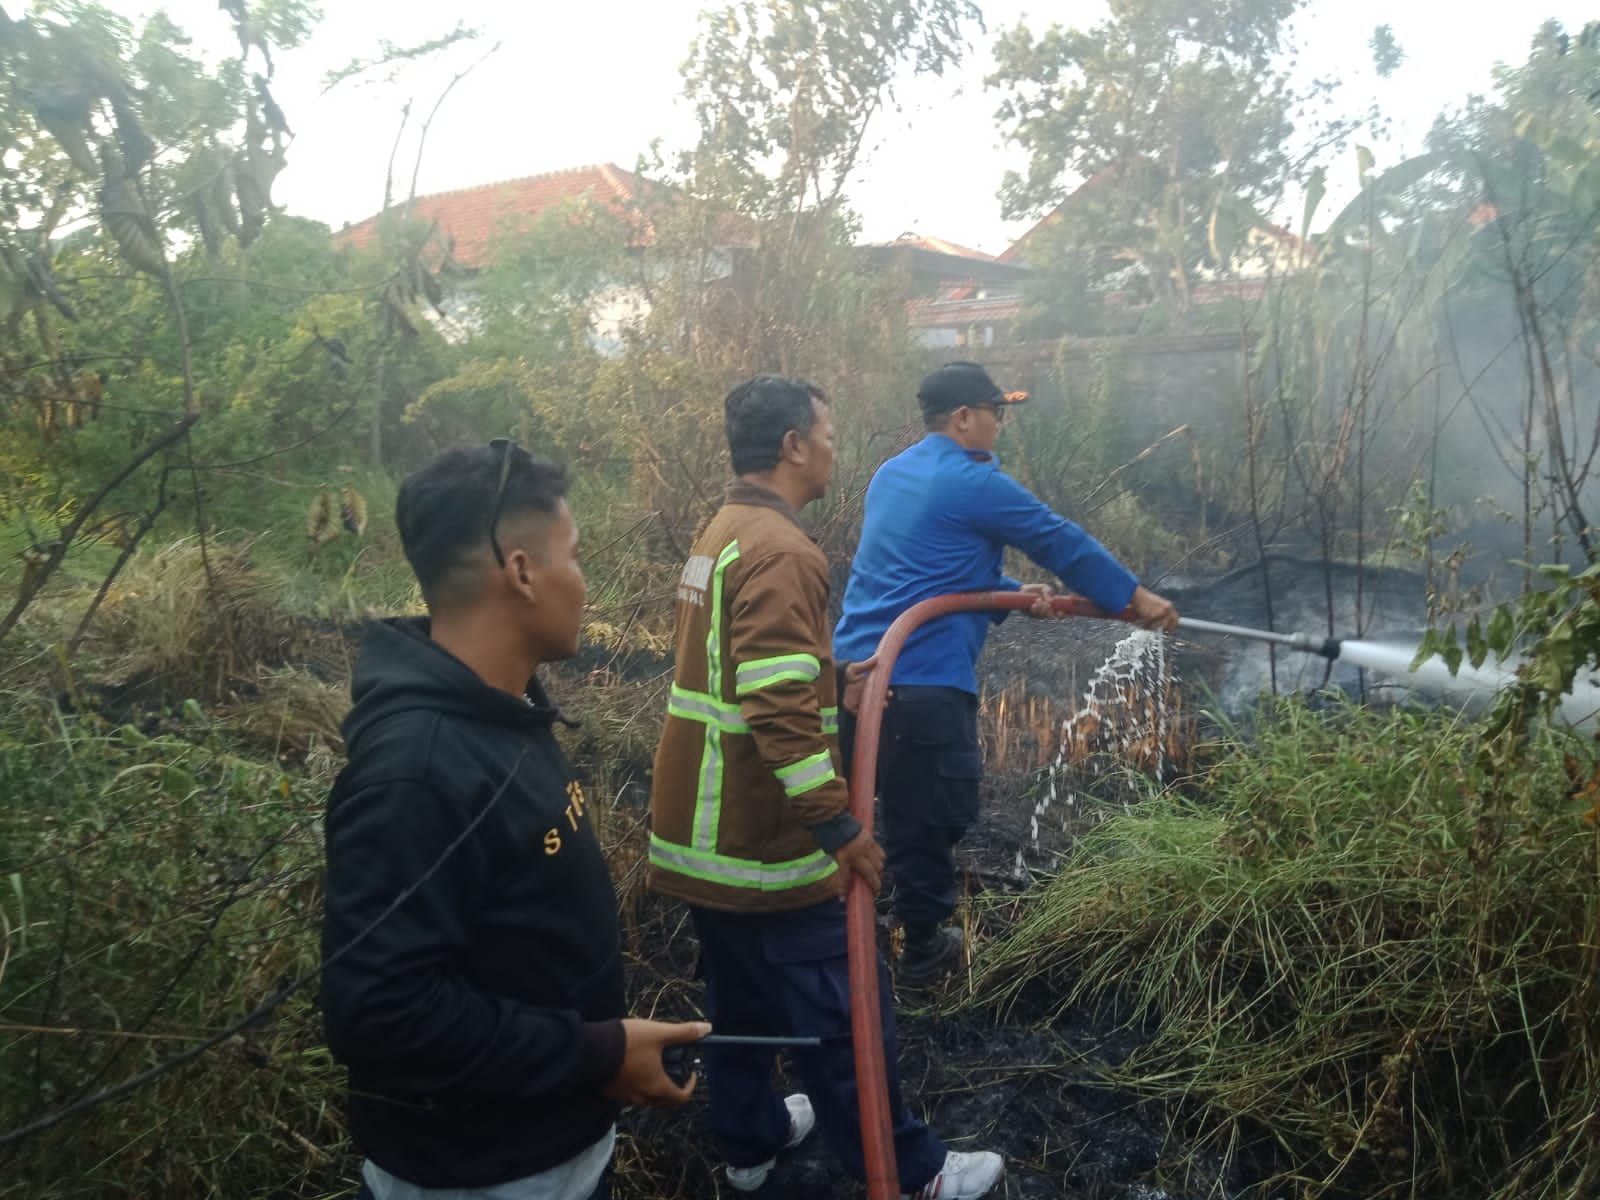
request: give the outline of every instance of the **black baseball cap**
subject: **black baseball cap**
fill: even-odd
[[[925,417],[956,410],[962,407],[986,404],[1009,405],[1024,402],[1029,398],[1026,392],[1006,392],[996,384],[981,365],[971,362],[959,361],[948,363],[926,376],[918,387],[917,398]]]

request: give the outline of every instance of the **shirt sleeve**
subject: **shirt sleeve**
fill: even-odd
[[[845,781],[838,775],[830,742],[824,734],[818,683],[823,667],[818,653],[827,640],[827,581],[824,573],[794,555],[774,554],[753,563],[741,581],[731,603],[730,655],[741,716],[750,726],[762,762],[774,773],[797,821],[808,826],[824,826],[849,807]]]
[[[1057,575],[1067,587],[1089,599],[1108,613],[1120,613],[1127,607],[1138,584],[1137,578],[1087,532],[1037,499],[1031,492],[999,470],[994,470],[978,485],[976,501],[970,508],[972,524],[984,535],[1021,549],[1031,560]]]
[[[1008,575],[1003,574],[995,590],[1012,592],[1019,591],[1023,585],[1020,581]],[[991,623],[995,625],[1001,624],[1011,615],[1014,610],[1006,609],[996,609],[989,614]]]

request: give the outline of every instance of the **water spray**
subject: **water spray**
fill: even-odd
[[[1517,681],[1518,658],[1490,659],[1477,668],[1462,662],[1454,671],[1437,655],[1416,664],[1418,646],[1316,636],[1302,632],[1284,633],[1180,617],[1180,631],[1226,635],[1270,643],[1381,673],[1412,689],[1451,699],[1455,703],[1475,710],[1490,706],[1498,695]],[[1556,711],[1565,723],[1577,729],[1600,722],[1600,679],[1576,679],[1571,689],[1560,698]],[[1074,609],[1074,615],[1094,615]]]
[[[893,1200],[899,1190],[880,1021],[879,957],[877,948],[874,897],[860,876],[851,876],[847,892],[847,923],[852,1022],[868,1200]],[[1464,663],[1454,675],[1437,657],[1412,668],[1417,648],[1299,633],[1283,633],[1180,617],[1178,629],[1185,632],[1231,636],[1281,645],[1290,649],[1383,672],[1415,687],[1470,700],[1490,697],[1516,679],[1516,664],[1507,660],[1473,668]],[[850,810],[870,837],[873,827],[873,803],[881,719],[896,658],[911,633],[926,622],[954,612],[1032,609],[1038,598],[1030,593],[993,591],[948,594],[921,601],[902,613],[886,631],[875,652],[877,666],[866,679],[859,705],[853,771],[850,781]],[[1580,682],[1561,702],[1562,717],[1574,725],[1600,719],[1600,681]],[[1050,601],[1054,615],[1131,621],[1131,613],[1108,614],[1081,596],[1057,596]]]

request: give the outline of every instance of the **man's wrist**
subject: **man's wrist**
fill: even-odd
[[[843,811],[830,818],[808,827],[820,847],[827,853],[832,855],[859,836],[863,827],[849,811]]]

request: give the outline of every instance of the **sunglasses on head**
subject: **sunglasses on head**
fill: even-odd
[[[497,564],[501,567],[505,567],[505,558],[497,540],[497,526],[504,503],[506,489],[511,467],[512,451],[515,447],[512,438],[499,437],[491,440],[489,444],[491,450],[498,450],[501,456],[499,477],[488,528],[488,535]]]

